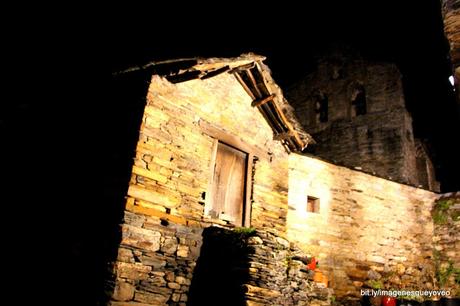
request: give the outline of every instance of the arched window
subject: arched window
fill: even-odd
[[[314,97],[315,109],[316,117],[316,121],[317,123],[322,122],[327,122],[328,120],[328,98],[325,94],[321,93],[319,93]]]
[[[364,88],[362,85],[358,85],[354,91],[351,104],[352,104],[352,112],[353,116],[365,115],[367,113],[366,96]]]

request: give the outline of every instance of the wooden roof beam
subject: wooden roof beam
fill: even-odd
[[[238,81],[240,83],[243,88],[251,98],[253,100],[257,99],[256,98],[254,94],[244,81],[241,76],[238,72],[234,73],[234,74]]]
[[[297,132],[296,133],[293,127],[285,116],[283,112],[277,104],[278,103],[272,103],[274,106],[277,112],[281,118],[283,122],[288,128],[288,129],[294,133],[294,137],[295,141],[299,146],[299,147],[303,147],[304,146],[303,142],[300,138]]]
[[[244,71],[247,73],[247,74],[252,83],[258,97],[258,98],[262,98],[263,95],[262,94],[255,79],[255,78],[250,69]]]
[[[252,107],[257,107],[262,105],[268,102],[273,100],[274,99],[276,95],[274,94],[272,94],[268,96],[261,99],[254,100],[251,104]]]
[[[218,69],[213,70],[208,72],[203,76],[200,78],[203,80],[216,76],[229,70],[231,68],[228,65],[223,67],[222,67]]]

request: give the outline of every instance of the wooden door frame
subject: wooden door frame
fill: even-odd
[[[244,200],[242,212],[242,226],[246,227],[250,227],[251,223],[251,211],[252,205],[251,201],[252,189],[252,174],[254,157],[263,158],[269,160],[269,155],[261,149],[246,143],[240,138],[230,134],[200,119],[199,124],[203,133],[213,138],[211,161],[211,174],[207,190],[208,194],[205,200],[205,209],[204,213],[207,214],[212,204],[213,195],[212,194],[215,168],[216,164],[217,151],[219,142],[223,143],[247,154],[246,167],[244,195]]]

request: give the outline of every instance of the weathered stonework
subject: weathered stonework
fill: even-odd
[[[400,184],[335,165],[307,156],[290,154],[289,182],[288,238],[309,253],[319,258],[320,265],[328,274],[336,295],[341,299],[349,299],[351,303],[361,298],[359,289],[368,286],[370,280],[377,279],[387,288],[429,289],[434,287],[434,269],[432,259],[432,251],[433,223],[431,219],[431,207],[436,194],[428,191]],[[320,205],[319,213],[307,213],[306,204],[308,195],[319,199]]]
[[[451,58],[456,79],[457,91],[457,95],[460,95],[459,87],[460,77],[460,0],[441,0],[444,25],[444,29],[446,37],[449,42]],[[459,97],[460,102],[460,96]]]
[[[440,188],[434,176],[427,174],[427,167],[417,167],[415,142],[413,132],[411,115],[406,110],[400,73],[395,65],[384,63],[373,63],[354,55],[333,54],[320,60],[316,71],[289,89],[289,99],[296,110],[297,116],[308,132],[312,134],[317,143],[313,148],[313,153],[332,162],[351,167],[357,167],[369,173],[400,182],[436,191]],[[361,103],[361,109],[356,105]]]
[[[111,305],[115,306],[130,305],[140,305],[135,303],[143,303],[142,305],[171,305],[186,300],[195,265],[200,252],[202,237],[201,238],[202,229],[172,223],[167,225],[157,217],[133,213],[126,210],[122,232],[122,239],[118,254],[118,258],[113,271],[117,278],[112,284],[113,293]]]
[[[183,305],[187,300],[187,294],[202,241],[201,233],[204,228],[215,225],[232,227],[227,222],[205,215],[204,209],[212,168],[213,139],[200,126],[204,122],[237,137],[266,153],[253,162],[252,192],[250,222],[253,227],[285,236],[286,229],[288,175],[287,154],[280,142],[273,140],[273,132],[265,119],[257,109],[251,106],[251,99],[232,74],[225,73],[205,80],[195,80],[174,84],[156,74],[152,77],[143,119],[126,203],[125,220],[121,227],[122,233],[119,256],[114,269],[115,280],[111,285],[112,305],[136,305],[140,303],[156,305]]]
[[[455,193],[446,194],[437,199],[433,209],[434,229],[434,235],[433,240],[435,250],[434,255],[437,279],[437,287],[441,289],[450,290],[453,296],[460,297],[460,208],[460,192]]]
[[[190,293],[190,305],[250,305],[254,306],[263,305],[331,305],[333,291],[322,284],[313,281],[313,273],[308,271],[304,262],[295,258],[304,258],[305,254],[285,239],[266,231],[254,231],[246,233],[219,228],[207,228],[205,233],[201,256],[198,262]]]
[[[223,74],[205,81],[195,80],[174,85],[157,76],[153,76],[149,91],[143,123],[140,132],[140,136],[131,185],[127,195],[135,200],[133,207],[127,207],[135,211],[143,208],[152,209],[171,221],[204,227],[213,222],[223,224],[221,220],[213,220],[204,215],[204,202],[211,173],[212,138],[200,129],[199,122],[204,121],[211,123],[232,135],[237,135],[244,141],[263,150],[273,156],[272,161],[261,158],[255,164],[252,212],[252,224],[257,227],[284,232],[287,197],[287,180],[286,153],[280,144],[273,140],[273,135],[270,128],[258,111],[251,107],[251,100],[231,74]]]
[[[317,283],[312,281],[312,273],[308,273],[303,262],[292,259],[294,256],[303,257],[307,256],[301,250],[292,245],[286,240],[267,232],[264,233],[258,232],[255,236],[251,237],[248,242],[254,250],[253,254],[249,256],[250,270],[247,293],[249,305],[330,305],[333,291]],[[259,260],[262,255],[264,260]]]
[[[114,306],[179,305],[252,305],[330,305],[334,294],[342,305],[350,306],[360,302],[359,288],[369,286],[369,281],[381,281],[387,288],[428,289],[436,287],[433,246],[451,251],[453,240],[440,233],[440,240],[433,242],[432,204],[437,195],[429,191],[401,184],[292,152],[285,141],[291,141],[292,131],[275,135],[258,103],[269,103],[264,99],[252,100],[251,93],[228,69],[237,67],[230,60],[225,66],[214,68],[212,77],[183,81],[180,74],[168,79],[154,73],[151,79],[127,195],[117,260],[113,263],[112,280],[107,283],[108,304]],[[231,221],[205,213],[214,169],[213,152],[217,141],[209,130],[219,130],[258,152],[248,165],[250,210],[247,215],[252,234],[238,241],[226,243],[229,233],[239,233]],[[239,294],[240,300],[233,304],[216,290],[210,293],[218,302],[200,293],[200,284],[212,284],[216,278]],[[329,290],[312,281],[312,275],[305,270],[305,263],[296,259],[311,256],[319,258],[321,268],[329,280]],[[410,127],[410,117],[398,106],[386,117],[391,124],[402,124],[404,132]],[[221,59],[214,59],[198,64],[188,72],[199,72],[198,68],[214,67]],[[319,213],[307,213],[306,206],[311,198],[319,202]],[[269,97],[285,101],[279,90],[266,93]],[[237,64],[247,67],[255,64],[245,57]],[[397,152],[406,152],[404,144],[394,146]],[[395,130],[391,134],[397,137],[410,137]],[[381,142],[390,141],[386,135],[379,138]],[[426,158],[420,152],[411,157]],[[387,98],[397,105],[402,101]],[[400,167],[408,167],[404,158]],[[202,277],[210,271],[213,277]],[[411,172],[401,174],[409,177]],[[454,249],[459,250],[455,241]]]
[[[419,185],[423,186],[423,187],[433,191],[439,191],[441,185],[436,180],[435,168],[430,158],[427,153],[428,151],[422,141],[418,139],[415,139],[416,159],[416,164],[418,177],[418,181]]]

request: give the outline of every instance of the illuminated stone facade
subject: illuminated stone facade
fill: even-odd
[[[285,305],[331,305],[334,294],[339,305],[359,305],[359,289],[369,287],[369,280],[381,280],[385,286],[395,288],[436,287],[432,257],[433,224],[430,211],[437,194],[430,191],[398,183],[290,151],[286,141],[295,134],[293,130],[275,135],[273,121],[261,112],[260,103],[269,103],[264,99],[254,100],[233,72],[242,67],[263,67],[258,57],[235,60],[212,59],[195,65],[173,78],[153,73],[148,92],[127,195],[123,221],[120,227],[122,235],[107,292],[109,306],[180,305],[206,305],[195,295],[203,284],[230,286],[242,295],[239,302],[221,296],[222,301],[208,300],[209,305],[271,305],[285,301]],[[248,155],[243,223],[237,224],[227,211],[211,214],[212,184],[217,162],[215,157],[219,141],[252,153]],[[312,274],[298,258],[307,258],[318,257],[329,288],[313,281]],[[177,81],[185,76],[194,75],[209,68],[211,76]],[[276,98],[276,104],[285,101],[279,89],[264,94]],[[264,69],[264,78],[257,83],[266,82],[268,88],[277,88]],[[316,212],[307,212],[308,201],[318,204]],[[203,270],[214,273],[213,282],[201,274]],[[288,108],[283,108],[287,118],[296,126],[293,118],[287,116]],[[203,269],[210,261],[212,269]],[[218,242],[229,241],[219,248]]]

